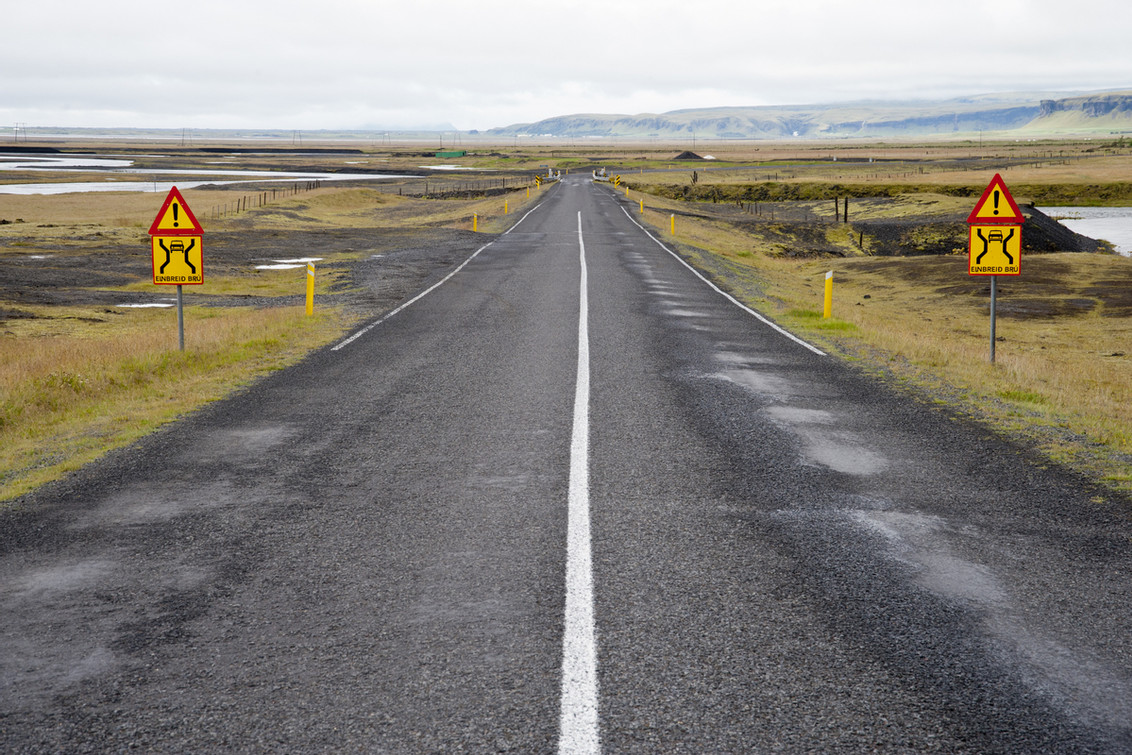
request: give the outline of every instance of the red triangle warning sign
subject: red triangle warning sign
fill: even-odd
[[[149,230],[149,235],[203,235],[203,229],[189,208],[178,189],[174,186],[170,191],[166,199]]]
[[[995,175],[966,221],[970,224],[1022,224],[1025,219],[999,173]]]

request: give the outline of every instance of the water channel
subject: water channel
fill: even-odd
[[[76,193],[100,191],[167,192],[174,184],[181,190],[207,185],[219,186],[250,182],[336,181],[355,180],[386,180],[410,177],[386,174],[236,170],[223,168],[209,169],[147,169],[133,168],[133,159],[108,156],[62,155],[7,155],[0,152],[0,171],[41,171],[62,174],[73,172],[108,174],[107,181],[83,182],[4,183],[0,179],[0,194],[18,194],[23,195]],[[190,177],[186,181],[172,177]],[[148,180],[139,177],[148,175]]]
[[[1092,238],[1104,240],[1114,244],[1117,252],[1124,256],[1132,257],[1132,207],[1048,207],[1039,209],[1073,231]]]
[[[53,182],[22,184],[7,184],[0,181],[0,194],[19,194],[23,195],[102,191],[125,191],[165,193],[175,184],[182,190],[205,185],[228,185],[253,181],[264,182],[371,180],[376,181],[410,177],[406,176],[345,173],[298,172],[215,169],[133,169],[133,160],[114,156],[0,154],[0,171],[91,172],[108,174],[108,180],[101,182]],[[1048,207],[1041,210],[1077,233],[1114,243],[1118,253],[1132,258],[1132,207]],[[142,175],[151,177],[145,180],[137,178]],[[438,169],[455,166],[432,166]],[[189,178],[173,180],[173,176]]]

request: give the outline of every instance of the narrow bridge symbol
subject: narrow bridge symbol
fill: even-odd
[[[174,239],[170,241],[170,246],[166,246],[164,239],[158,239],[159,244],[166,256],[165,262],[159,267],[159,273],[164,274],[166,267],[171,263],[171,257],[173,253],[179,253],[183,256],[184,262],[190,269],[194,276],[197,272],[196,267],[189,260],[189,253],[195,245],[196,239],[192,238],[187,247],[181,239]]]
[[[981,264],[983,258],[990,250],[992,244],[1000,244],[1002,252],[1006,257],[1012,266],[1015,262],[1014,258],[1007,250],[1007,244],[1014,235],[1016,229],[1011,228],[1008,234],[1004,236],[1002,230],[997,230],[989,231],[988,236],[984,236],[981,228],[976,230],[976,234],[983,244],[983,251],[977,257],[975,261],[976,265]]]

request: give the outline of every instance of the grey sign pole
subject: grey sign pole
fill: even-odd
[[[179,344],[179,350],[184,352],[184,329],[183,306],[183,285],[177,284],[177,313]],[[992,362],[993,360],[993,334],[992,336]],[[993,303],[992,305],[992,313],[993,311]]]
[[[997,276],[991,275],[990,322],[990,363],[995,363],[996,325],[997,280]]]

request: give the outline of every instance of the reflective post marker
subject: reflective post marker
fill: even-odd
[[[825,279],[824,300],[824,310],[823,317],[827,319],[831,317],[832,313],[833,285],[833,270],[826,273]]]
[[[313,315],[314,295],[315,273],[314,262],[307,262],[306,277],[306,315],[309,316]]]

